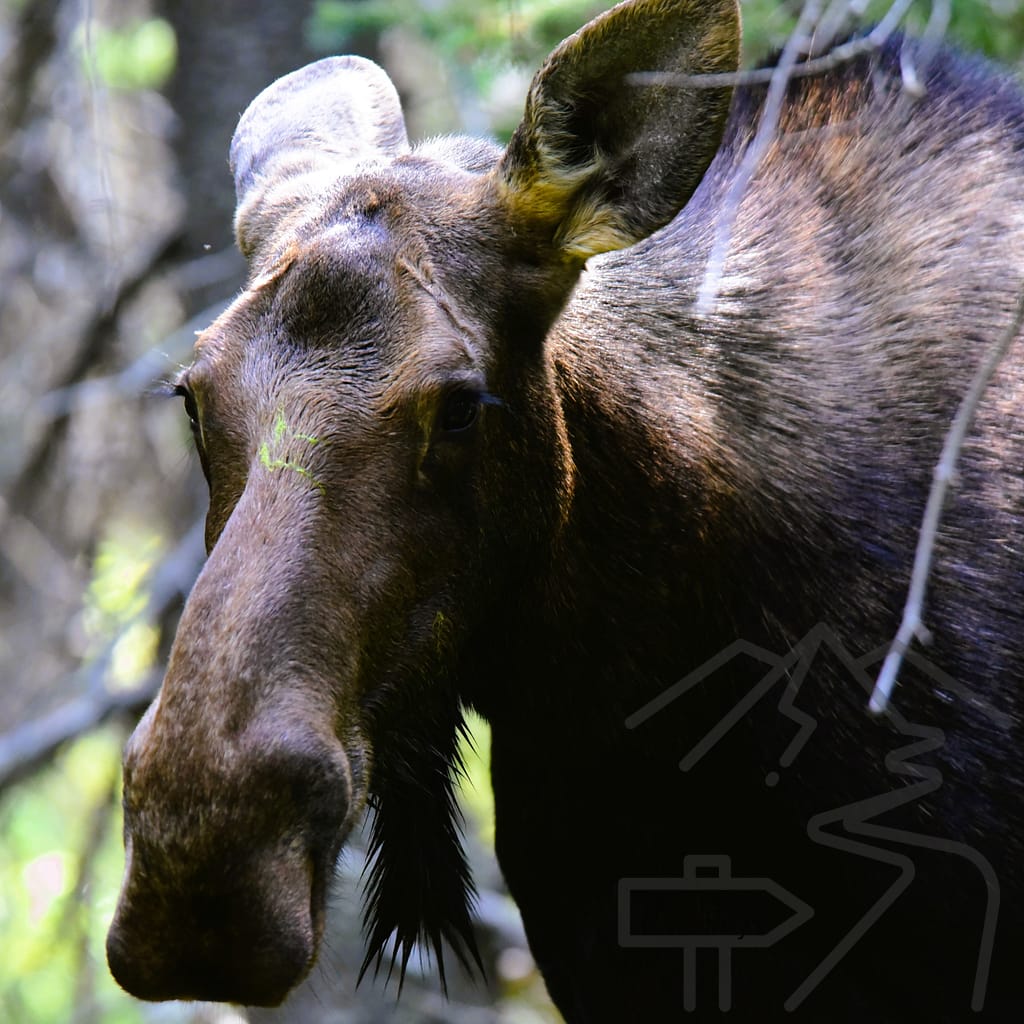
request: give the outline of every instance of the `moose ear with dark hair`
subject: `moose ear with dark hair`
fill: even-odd
[[[693,84],[698,76],[737,71],[740,36],[739,12],[735,0],[628,0],[603,15],[563,42],[533,78],[524,115],[497,170],[499,193],[515,226],[552,246],[565,258],[583,260],[594,254],[631,245],[672,220],[696,188],[721,142],[732,89]],[[667,73],[671,79],[652,84],[643,82],[642,72]]]
[[[329,57],[306,66],[274,82],[254,99],[240,119],[231,143],[230,162],[236,188],[237,206],[235,221],[236,238],[242,253],[256,265],[274,256],[273,238],[281,237],[291,218],[356,168],[392,160],[410,149],[397,92],[385,72],[372,62],[359,57]]]

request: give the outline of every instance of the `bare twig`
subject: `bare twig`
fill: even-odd
[[[721,215],[718,219],[714,240],[696,302],[697,313],[704,314],[710,312],[716,298],[731,240],[733,226],[744,195],[766,151],[775,137],[790,76],[809,29],[821,15],[820,0],[806,0],[796,27],[788,40],[773,71],[764,105],[755,134],[728,189]]]
[[[843,36],[849,36],[850,27],[860,23],[866,11],[867,0],[832,0],[817,23],[807,54],[808,58],[819,57],[834,49],[836,40]]]
[[[47,763],[61,746],[95,728],[119,714],[138,713],[152,700],[160,683],[161,671],[155,670],[129,690],[112,690],[106,683],[113,649],[129,628],[138,621],[159,621],[187,593],[204,558],[203,523],[199,521],[167,557],[157,567],[151,576],[149,601],[140,615],[124,625],[119,633],[110,640],[97,658],[84,667],[77,685],[82,694],[46,715],[16,727],[0,738],[0,791]]]
[[[913,0],[896,0],[870,33],[855,38],[831,48],[824,55],[801,61],[794,61],[786,76],[787,80],[821,74],[881,48],[894,32],[912,4]],[[670,85],[689,88],[719,88],[725,86],[768,84],[773,81],[778,71],[777,66],[713,74],[687,75],[670,72],[637,72],[627,76],[627,82],[634,85]],[[797,52],[806,42],[806,36],[799,32],[799,26],[790,36],[787,45],[793,44]]]
[[[4,497],[0,493],[0,554],[21,577],[38,592],[66,603],[77,602],[84,588],[84,581],[79,567],[68,561],[39,527],[26,516],[11,513]]]
[[[99,694],[87,693],[68,702],[49,714],[16,727],[0,739],[0,791],[46,765],[58,749],[71,740],[83,735],[121,713],[142,710],[151,699],[159,682],[159,673],[153,672],[141,684],[128,691],[104,691]]]
[[[106,401],[118,398],[137,398],[168,370],[168,364],[178,366],[190,353],[198,330],[205,327],[225,309],[229,300],[225,299],[209,306],[171,333],[157,346],[147,351],[118,372],[100,377],[89,377],[52,390],[42,396],[37,404],[36,411],[44,421],[58,420],[69,415],[77,408],[93,401]]]
[[[4,103],[0,110],[0,139],[4,139],[15,131],[25,120],[25,115],[33,96],[33,89],[38,75],[55,49],[57,41],[57,24],[60,0],[37,0],[21,7],[15,36],[16,44],[8,61],[9,71],[3,75]]]
[[[900,627],[884,661],[869,702],[869,709],[877,715],[886,711],[905,653],[915,638],[921,639],[927,636],[922,617],[925,591],[930,571],[941,513],[950,484],[953,480],[958,457],[983,395],[1001,362],[1017,337],[1024,322],[1024,288],[1022,288],[1012,320],[1006,331],[991,349],[976,373],[947,434],[940,459],[933,472],[933,479],[918,539],[909,590]]]
[[[121,282],[112,300],[99,302],[91,319],[85,327],[76,349],[76,356],[56,390],[68,387],[84,379],[106,351],[115,335],[117,321],[126,307],[142,290],[172,259],[181,239],[176,235],[169,238],[153,252],[150,259],[135,273]],[[45,432],[28,452],[9,483],[5,483],[10,507],[16,509],[25,507],[39,480],[45,478],[44,470],[57,450],[64,437],[65,419],[56,417],[53,428]]]
[[[931,11],[924,35],[916,48],[916,63],[912,62],[910,50],[905,45],[901,52],[901,71],[904,89],[913,97],[922,97],[926,90],[924,83],[927,77],[928,69],[944,38],[951,14],[951,0],[932,0]]]

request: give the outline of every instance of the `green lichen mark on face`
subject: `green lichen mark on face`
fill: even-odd
[[[454,632],[454,622],[439,609],[434,616],[432,628],[435,649],[438,655],[444,655],[452,644]]]
[[[287,437],[293,439],[304,441],[312,445],[316,445],[320,443],[320,439],[316,436],[293,431],[289,428],[283,410],[278,409],[277,416],[274,424],[273,433],[273,440],[276,446],[278,444]]]
[[[322,483],[316,479],[307,467],[291,459],[284,458],[281,453],[285,444],[291,441],[301,441],[313,446],[320,444],[320,439],[313,435],[296,432],[289,427],[283,411],[279,409],[274,424],[270,441],[263,441],[258,450],[259,462],[270,471],[285,469],[294,471],[314,485],[322,493],[326,493]]]

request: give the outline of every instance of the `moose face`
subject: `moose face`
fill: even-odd
[[[127,988],[143,997],[239,998],[251,1003],[276,1002],[311,965],[323,926],[328,881],[344,837],[366,806],[376,756],[415,761],[395,748],[419,743],[411,718],[438,719],[449,736],[458,710],[447,679],[453,644],[470,619],[487,530],[510,496],[487,484],[486,453],[492,446],[514,447],[515,409],[522,429],[545,401],[505,373],[470,300],[449,291],[426,259],[420,214],[407,214],[395,180],[406,174],[432,224],[443,223],[442,194],[472,189],[471,175],[410,162],[410,167],[352,183],[198,341],[194,363],[178,379],[211,491],[206,540],[211,554],[183,615],[162,691],[130,742],[125,757],[127,880],[110,942],[111,966]],[[547,431],[534,428],[518,444],[524,463]],[[539,519],[558,502],[535,497]],[[481,287],[466,270],[461,291]],[[436,175],[441,186],[425,187],[423,173]]]
[[[207,524],[209,559],[182,618],[164,687],[127,748],[125,759],[127,882],[110,949],[113,966],[128,988],[146,997],[227,997],[244,981],[247,1002],[276,1001],[309,966],[321,932],[327,885],[341,842],[367,801],[375,735],[429,678],[444,677],[436,665],[460,619],[466,570],[478,564],[480,469],[486,422],[503,414],[489,382],[488,352],[478,343],[479,331],[457,319],[442,291],[383,209],[354,212],[348,196],[330,227],[297,244],[200,339],[193,365],[179,378],[212,494]],[[240,952],[224,964],[196,935]],[[254,961],[254,950],[267,950],[268,962]],[[441,681],[434,703],[447,701]]]
[[[488,643],[481,633],[508,581],[541,573],[571,516],[572,458],[546,338],[588,255],[633,242],[671,219],[702,175],[720,137],[729,98],[723,90],[621,89],[622,74],[653,65],[714,72],[735,67],[738,36],[734,7],[636,2],[620,7],[559,48],[535,82],[523,125],[504,156],[489,146],[451,139],[410,150],[394,90],[380,70],[357,58],[332,58],[290,75],[262,93],[242,118],[231,149],[239,202],[236,230],[252,270],[247,290],[198,340],[194,362],[178,381],[210,488],[206,564],[184,611],[161,692],[129,742],[124,758],[126,876],[107,946],[112,973],[130,992],[147,999],[197,998],[275,1005],[311,968],[322,932],[328,884],[341,843],[370,800],[376,807],[373,842],[379,856],[370,878],[370,961],[394,934],[405,959],[418,937],[474,955],[467,906],[469,883],[453,819],[452,784],[468,650]]]

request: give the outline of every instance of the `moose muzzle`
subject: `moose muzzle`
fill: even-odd
[[[125,795],[126,872],[118,906],[107,939],[107,957],[113,976],[130,993],[147,1000],[196,999],[266,1006],[278,1005],[313,966],[323,929],[327,889],[349,816],[352,777],[341,743],[309,727],[265,715],[235,740],[187,746],[165,743],[159,703],[141,723],[126,752]]]
[[[147,1000],[194,999],[270,1006],[279,1004],[313,964],[323,915],[313,904],[314,867],[308,858],[295,854],[239,872],[231,880],[227,866],[222,866],[222,882],[216,889],[198,879],[184,880],[183,891],[164,891],[153,879],[142,856],[133,853],[118,909],[107,942],[108,963],[115,978],[131,994]]]

